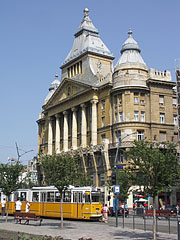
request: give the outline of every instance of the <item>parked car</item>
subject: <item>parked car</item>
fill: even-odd
[[[109,215],[111,216],[115,216],[115,210],[113,210],[113,207],[109,207]],[[118,211],[118,216],[123,216],[124,214],[124,208],[122,208],[120,207]],[[126,218],[129,214],[129,211],[126,207],[125,209],[125,216]]]

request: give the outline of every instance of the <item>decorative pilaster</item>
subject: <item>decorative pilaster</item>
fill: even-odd
[[[77,111],[76,113],[77,109],[75,107],[71,109],[73,113],[72,118],[72,146],[73,150],[77,149]]]
[[[47,120],[49,120],[48,129],[48,154],[51,155],[52,155],[52,150],[53,138],[52,123],[52,117],[48,117],[50,118]]]
[[[58,114],[55,115],[56,119],[56,131],[55,146],[55,150],[57,154],[60,153],[60,115]]]
[[[81,143],[82,147],[86,147],[87,145],[87,127],[86,112],[86,105],[84,104],[79,105],[81,106],[82,110],[81,119],[82,117],[81,122]]]
[[[98,101],[97,100],[93,100],[91,101],[92,107],[92,121],[91,136],[91,141],[92,145],[97,145],[97,105],[96,105]]]
[[[64,116],[64,128],[63,143],[63,148],[64,152],[67,152],[68,150],[68,112],[66,111],[63,112]]]

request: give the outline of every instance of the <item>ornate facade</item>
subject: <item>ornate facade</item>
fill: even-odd
[[[70,152],[71,154],[78,153],[81,158],[81,163],[85,172],[91,175],[92,183],[97,186],[104,185],[114,166],[114,161],[118,139],[121,135],[121,148],[131,147],[134,139],[145,139],[149,141],[169,141],[177,142],[178,137],[177,134],[177,103],[175,89],[176,84],[172,81],[170,71],[161,72],[154,69],[149,69],[140,54],[141,51],[137,43],[132,36],[132,30],[128,32],[129,36],[122,46],[121,55],[115,67],[113,67],[113,62],[114,58],[112,54],[100,38],[98,30],[95,27],[89,17],[89,11],[85,8],[83,19],[78,29],[74,35],[75,37],[72,48],[61,67],[61,79],[59,82],[57,74],[50,87],[48,96],[46,98],[42,107],[42,112],[39,116],[38,123],[39,130],[38,149],[39,153],[51,154],[55,153]],[[118,159],[118,163],[125,164],[125,160],[120,150]]]

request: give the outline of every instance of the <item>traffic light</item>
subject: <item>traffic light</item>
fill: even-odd
[[[111,184],[114,185],[116,184],[116,173],[114,171],[111,176]]]

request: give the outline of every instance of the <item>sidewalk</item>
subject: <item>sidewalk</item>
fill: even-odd
[[[5,218],[0,217],[0,230],[6,230],[11,231],[22,232],[31,234],[44,235],[55,237],[60,236],[67,240],[78,240],[81,238],[91,238],[94,240],[112,240],[123,239],[130,240],[137,239],[141,240],[152,239],[152,232],[145,232],[141,230],[134,230],[127,228],[122,228],[121,226],[117,227],[101,222],[72,221],[68,220],[64,220],[64,227],[62,230],[60,227],[60,220],[54,219],[43,219],[41,227],[38,222],[31,221],[29,225],[19,224],[15,224],[13,219],[14,218],[10,216],[7,223],[5,222]],[[175,234],[158,233],[157,240],[171,240],[169,239],[177,240],[177,235]]]

